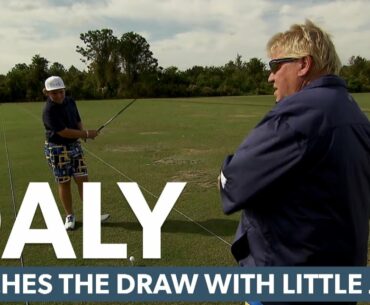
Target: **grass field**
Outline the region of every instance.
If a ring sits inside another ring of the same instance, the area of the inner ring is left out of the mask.
[[[90,180],[102,183],[102,210],[112,215],[110,221],[102,226],[102,243],[127,243],[128,256],[134,255],[138,266],[231,266],[236,265],[230,253],[230,247],[238,222],[239,215],[225,216],[222,212],[216,181],[223,158],[234,151],[245,136],[274,104],[272,96],[251,96],[245,97],[139,100],[111,124],[94,140],[84,144]],[[20,206],[29,182],[49,182],[55,198],[59,202],[54,181],[43,155],[44,132],[40,114],[45,103],[21,103],[16,104],[1,104],[0,109],[0,169],[0,203],[2,219],[0,238],[0,253],[2,253],[14,222],[14,215],[7,160],[8,156],[12,174],[16,208]],[[142,228],[122,194],[116,182],[134,181],[139,184],[146,199],[153,207],[167,181],[185,181],[187,185],[162,228],[162,260],[142,260]],[[74,188],[74,205],[78,223],[78,229],[68,233],[77,256],[77,260],[57,260],[52,247],[48,245],[26,245],[23,254],[25,266],[130,266],[129,260],[83,260],[82,255],[82,205]],[[101,101],[78,101],[78,106],[86,128],[94,130],[126,104],[129,100],[105,100]],[[370,115],[370,94],[357,94],[355,98],[366,113]],[[34,220],[33,227],[45,227],[40,210]],[[1,260],[1,266],[19,266],[19,260]],[[7,143],[8,155],[4,149]],[[59,204],[63,219],[64,214]]]

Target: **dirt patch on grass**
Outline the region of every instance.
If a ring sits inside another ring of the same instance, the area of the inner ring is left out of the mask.
[[[160,148],[146,145],[139,145],[135,146],[131,145],[120,145],[118,146],[106,146],[104,150],[108,152],[130,153],[135,152],[155,152],[160,151]]]
[[[197,118],[206,118],[211,117],[211,115],[206,113],[196,113],[198,114],[193,114],[189,115],[190,117]]]
[[[183,152],[183,154],[188,155],[201,155],[205,154],[207,155],[213,150],[209,149],[197,149],[191,148],[187,148],[182,150]]]
[[[192,171],[188,170],[189,171],[181,171],[175,176],[171,177],[171,181],[183,181],[194,184],[204,189],[215,188],[216,184],[217,177],[211,177],[209,173],[207,171],[203,170]]]
[[[229,115],[229,117],[234,118],[254,118],[258,116],[254,114],[237,114],[235,115]]]
[[[186,148],[182,148],[178,154],[170,156],[154,161],[154,164],[166,164],[171,165],[178,164],[176,165],[187,164],[197,164],[201,162],[207,158],[210,154],[214,152],[214,149],[208,149]]]
[[[186,158],[188,157],[176,156],[172,156],[168,157],[154,161],[154,164],[159,164],[172,165],[177,164],[175,165],[191,164],[195,164],[199,163],[199,160],[192,159]]]
[[[148,132],[141,132],[138,134],[143,135],[159,135],[164,133],[162,132],[155,131],[152,131]]]

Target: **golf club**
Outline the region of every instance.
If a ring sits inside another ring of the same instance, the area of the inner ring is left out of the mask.
[[[99,132],[105,127],[109,124],[119,115],[130,106],[137,100],[135,99],[134,98],[131,102],[124,107],[116,114],[107,121],[101,126],[96,130]]]

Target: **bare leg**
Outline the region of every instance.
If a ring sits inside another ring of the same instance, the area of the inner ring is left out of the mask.
[[[86,176],[80,176],[74,177],[74,179],[77,185],[79,194],[82,202],[83,200],[83,184],[84,182],[88,182],[88,175],[84,175]]]
[[[76,183],[78,187],[79,194],[82,202],[83,202],[83,184],[84,182],[88,182],[88,176],[86,175],[87,176],[82,176],[74,177]],[[102,214],[101,217],[101,222],[104,222],[110,218],[110,214]]]
[[[58,184],[58,190],[59,196],[64,208],[66,214],[68,215],[73,214],[72,202],[71,185],[71,181],[67,181],[69,182],[59,183]]]

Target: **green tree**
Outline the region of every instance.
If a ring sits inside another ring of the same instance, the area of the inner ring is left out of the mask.
[[[13,101],[24,100],[27,94],[28,83],[29,67],[24,63],[20,64],[17,64],[7,73],[5,82],[7,91],[8,93],[9,101]]]
[[[153,54],[150,50],[150,46],[144,37],[136,33],[132,32],[124,33],[119,41],[118,51],[120,59],[121,68],[127,81],[127,85],[130,86],[139,80],[140,76],[153,73],[157,73],[158,61],[153,56]]]
[[[352,56],[349,60],[349,66],[343,66],[339,74],[346,80],[348,87],[349,91],[354,92],[370,92],[370,61],[362,57],[358,56]]]
[[[28,100],[39,100],[43,99],[43,95],[42,91],[44,87],[44,82],[48,75],[48,63],[49,63],[47,59],[39,55],[34,55],[32,59],[31,65],[29,67],[28,73],[27,94],[26,96]]]
[[[119,63],[117,48],[118,41],[111,29],[103,29],[101,30],[90,31],[80,34],[80,38],[84,43],[86,47],[77,46],[75,50],[83,56],[82,61],[88,64],[89,71],[92,72],[96,79],[96,83],[101,96],[104,97],[116,96],[118,85]]]
[[[269,86],[267,82],[268,74],[267,69],[266,71],[265,64],[260,59],[256,58],[251,58],[249,62],[246,63],[246,67],[247,81],[246,79],[251,94],[264,94],[268,93],[266,91]]]
[[[246,78],[245,64],[242,60],[241,55],[237,54],[235,61],[229,61],[223,68],[223,81],[218,90],[221,95],[239,95],[248,92],[249,88],[245,88],[247,84],[245,80]]]
[[[183,96],[187,95],[188,86],[188,82],[183,72],[181,72],[176,66],[171,66],[162,70],[160,73],[160,79],[159,84],[160,88],[160,95],[163,96],[170,97]]]
[[[94,90],[89,91],[85,91],[84,89],[85,85],[85,81],[87,73],[79,71],[77,68],[72,65],[69,69],[65,71],[63,78],[67,89],[67,93],[77,99],[86,98],[93,98],[94,96]]]
[[[184,76],[188,82],[188,86],[187,91],[189,96],[197,96],[201,95],[201,89],[198,83],[197,82],[198,77],[205,72],[205,68],[201,66],[192,66],[194,67],[188,69],[184,72]]]
[[[0,103],[10,102],[9,91],[7,85],[7,79],[5,75],[1,74],[0,77]]]
[[[59,76],[63,78],[64,78],[65,74],[66,74],[66,70],[64,66],[61,63],[55,62],[49,67],[49,71],[48,71],[50,76]]]

